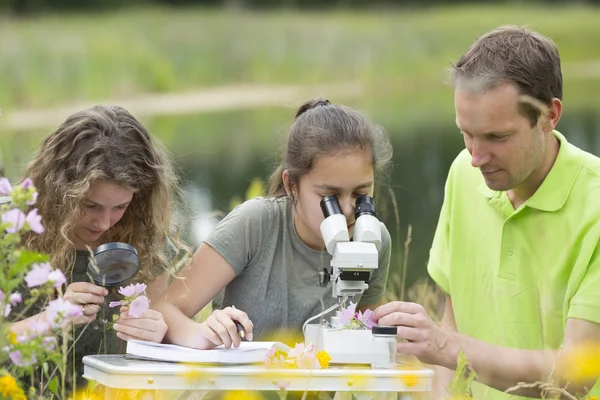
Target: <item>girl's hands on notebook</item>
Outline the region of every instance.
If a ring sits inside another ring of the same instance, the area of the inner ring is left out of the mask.
[[[253,325],[246,313],[233,307],[228,307],[221,310],[215,310],[199,327],[201,339],[198,348],[203,349],[208,349],[222,344],[226,348],[235,347],[239,347],[241,342],[241,338],[238,332],[235,322],[239,322],[244,328],[246,340],[252,340],[252,333]]]
[[[129,316],[127,307],[121,307],[119,319],[116,322],[113,327],[117,331],[117,335],[120,339],[127,340],[132,339],[152,342],[161,343],[167,331],[167,326],[161,313],[155,310],[149,309],[145,311],[140,317],[135,317]]]

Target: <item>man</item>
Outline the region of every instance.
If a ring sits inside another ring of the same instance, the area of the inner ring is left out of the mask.
[[[457,365],[457,356],[462,350],[477,375],[473,390],[474,397],[480,399],[507,399],[515,396],[542,397],[545,393],[538,384],[513,388],[520,383],[551,382],[577,396],[600,395],[599,386],[593,387],[598,376],[577,377],[574,373],[579,365],[570,365],[568,355],[582,346],[598,346],[600,339],[600,159],[573,146],[555,129],[562,112],[562,77],[558,50],[551,40],[533,31],[507,26],[491,31],[477,40],[452,68],[452,78],[455,89],[456,122],[467,146],[451,166],[445,189],[445,198],[431,251],[428,271],[433,280],[446,292],[446,305],[441,327],[435,324],[419,304],[400,302],[389,303],[374,310],[379,325],[398,325],[398,352],[414,354],[426,363],[436,365],[435,398],[442,398]]]

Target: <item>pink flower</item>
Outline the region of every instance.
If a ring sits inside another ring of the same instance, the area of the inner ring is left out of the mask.
[[[370,330],[373,326],[377,326],[377,324],[373,318],[373,311],[369,309],[367,309],[364,314],[360,314],[359,317],[359,321],[360,321]]]
[[[136,284],[131,284],[126,287],[120,287],[119,289],[119,293],[126,297],[131,297],[139,295],[143,293],[145,293],[144,292],[146,288],[146,284],[140,283]]]
[[[295,358],[299,359],[305,351],[305,347],[304,343],[296,343],[295,347],[288,352],[288,357],[291,358]]]
[[[37,361],[35,354],[32,354],[28,360],[24,358],[21,352],[17,350],[9,353],[9,357],[13,363],[17,366],[22,367],[27,367],[32,365],[36,363]]]
[[[29,329],[33,336],[43,336],[47,334],[50,330],[51,326],[48,322],[40,318],[29,322]]]
[[[54,270],[48,275],[47,280],[51,282],[53,282],[53,287],[57,288],[65,284],[66,282],[66,278],[61,270],[55,269],[57,270]]]
[[[51,267],[49,263],[41,263],[39,264],[34,264],[32,269],[28,272],[24,278],[29,288],[40,286],[46,283],[51,272]]]
[[[32,200],[27,200],[26,203],[28,205],[33,205],[37,202],[38,194],[39,193],[35,192],[32,195]]]
[[[56,337],[52,336],[49,336],[44,338],[43,343],[47,351],[53,351],[57,346],[57,341]]]
[[[33,182],[30,178],[26,178],[21,184],[21,188],[26,190],[33,186]]]
[[[12,191],[12,187],[8,179],[4,177],[2,178],[0,178],[0,195],[10,195]]]
[[[311,369],[320,369],[321,367],[315,353],[311,352],[304,352],[301,358],[298,362],[297,365],[298,368]]]
[[[12,309],[11,305],[10,304],[6,304],[5,306],[4,313],[4,317],[8,317]]]
[[[6,229],[6,233],[15,233],[22,229],[26,221],[26,217],[24,213],[20,210],[15,208],[7,211],[2,214],[2,223],[7,223],[10,225]]]
[[[10,295],[9,300],[12,306],[14,306],[22,302],[22,296],[20,293],[16,292]]]
[[[47,319],[54,328],[61,327],[67,325],[74,319],[83,315],[83,312],[80,306],[75,305],[69,301],[61,298],[57,298],[49,303],[46,309],[46,313]]]
[[[26,221],[29,225],[30,230],[38,234],[40,234],[44,232],[44,228],[41,222],[42,217],[38,214],[37,208],[32,210],[27,214]]]
[[[109,307],[112,308],[117,306],[121,306],[123,302],[121,301],[113,301],[109,303]]]
[[[129,307],[128,315],[133,316],[131,317],[139,318],[145,311],[149,309],[149,299],[145,296],[140,296],[132,301]]]
[[[356,303],[350,302],[347,308],[344,308],[341,310],[340,321],[343,326],[348,325],[354,317],[356,312],[355,310],[356,308]]]

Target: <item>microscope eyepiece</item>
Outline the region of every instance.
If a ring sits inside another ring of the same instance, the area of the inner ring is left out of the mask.
[[[376,217],[376,212],[374,203],[373,198],[365,194],[358,197],[355,204],[355,219],[358,219],[362,215],[368,214]]]
[[[328,195],[321,200],[320,204],[324,217],[327,218],[332,215],[337,214],[343,214],[337,196],[333,195]]]

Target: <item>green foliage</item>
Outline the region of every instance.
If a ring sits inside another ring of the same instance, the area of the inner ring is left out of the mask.
[[[451,399],[472,399],[471,387],[476,378],[476,373],[470,366],[463,351],[460,351],[457,360],[457,367],[455,371],[448,390]]]
[[[13,324],[20,322],[29,315],[28,311],[35,305],[41,305],[40,300],[62,294],[62,284],[65,279],[61,272],[54,271],[47,262],[49,256],[25,249],[22,242],[22,235],[41,233],[43,229],[36,209],[31,209],[35,201],[37,194],[30,180],[25,180],[21,186],[11,187],[6,178],[0,178],[0,189],[3,195],[9,194],[12,202],[0,205],[0,277],[0,346],[3,350],[0,359],[0,363],[11,365],[0,371],[0,385],[9,385],[12,398],[18,399],[25,398],[25,392],[29,397],[66,399],[65,385],[67,350],[72,338],[67,327],[71,322],[70,315],[74,308],[79,314],[81,309],[70,304],[71,310],[60,305],[54,308],[57,316],[51,321],[45,321],[51,314],[48,308],[45,319],[30,320],[27,326],[13,332]],[[18,381],[36,383],[24,391],[19,385]]]

